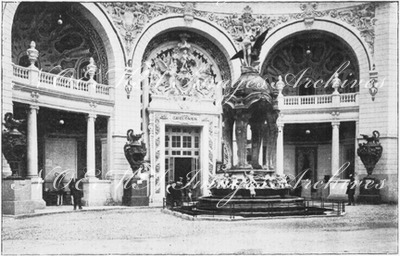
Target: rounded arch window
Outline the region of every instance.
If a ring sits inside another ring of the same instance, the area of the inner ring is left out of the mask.
[[[359,72],[359,64],[354,52],[348,44],[336,36],[327,32],[317,31],[311,31],[309,32],[302,32],[291,35],[283,39],[274,46],[270,51],[261,69],[261,74],[270,82],[276,82],[280,74],[287,83],[283,91],[283,95],[312,95],[331,94],[333,91],[332,84],[329,82],[335,73],[340,69],[339,76],[342,82],[342,86],[339,90],[340,93],[349,93],[358,91]]]

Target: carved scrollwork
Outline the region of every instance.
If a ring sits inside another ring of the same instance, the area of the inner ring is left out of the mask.
[[[245,21],[251,23],[253,29],[260,29],[262,32],[268,28],[272,28],[292,20],[304,19],[316,17],[327,17],[341,20],[357,28],[360,32],[361,36],[369,46],[372,53],[373,53],[375,17],[375,4],[371,3],[348,8],[317,11],[318,3],[301,3],[300,8],[301,12],[290,14],[269,15],[265,14],[253,14],[251,9],[248,5],[241,14],[236,13],[230,14],[209,12],[197,10],[195,5],[189,5],[185,4],[182,8],[150,3],[116,3],[102,3],[105,7],[119,30],[125,41],[126,49],[131,52],[134,39],[141,33],[144,26],[156,17],[170,13],[174,13],[183,14],[183,18],[200,17],[217,24],[223,28],[234,38],[243,33],[241,24]]]
[[[153,4],[137,2],[124,2],[126,3],[115,2],[107,3],[103,2],[102,4],[106,9],[111,16],[114,22],[118,28],[125,41],[125,45],[128,53],[130,53],[132,49],[133,43],[135,39],[141,32],[145,25],[151,20],[159,16],[171,13],[183,13],[185,9],[181,8],[177,8],[158,4]]]

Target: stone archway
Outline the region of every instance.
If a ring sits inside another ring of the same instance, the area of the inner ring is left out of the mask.
[[[270,51],[261,69],[261,75],[272,83],[277,81],[280,74],[289,85],[284,88],[283,93],[285,96],[296,95],[330,94],[334,91],[329,82],[332,78],[335,72],[340,72],[339,77],[342,81],[349,81],[339,91],[342,93],[357,92],[359,89],[359,65],[358,60],[353,50],[349,44],[333,34],[317,30],[305,31],[292,34],[280,40]]]
[[[113,74],[119,72],[112,72],[108,74],[108,70],[120,70],[124,68],[124,63],[120,64],[120,60],[124,58],[121,42],[116,34],[112,24],[98,5],[91,3],[73,3],[74,8],[72,15],[73,16],[77,15],[84,18],[83,21],[82,26],[92,28],[87,32],[91,35],[98,36],[97,41],[101,41],[105,54],[101,58],[107,58],[107,67],[104,71],[104,82],[108,81],[108,84],[116,84],[119,78],[119,74]],[[2,34],[3,38],[3,63],[12,63],[13,59],[12,54],[12,29],[15,16],[17,13],[21,3],[5,3],[3,10]],[[11,65],[10,67],[3,67],[11,73],[12,73]],[[59,14],[55,16],[56,22],[59,17]],[[47,3],[44,5],[49,5],[52,3]],[[73,19],[77,19],[77,17],[72,17]]]
[[[315,31],[321,31],[332,34],[339,38],[350,45],[352,50],[353,50],[358,61],[358,68],[360,72],[359,76],[360,80],[366,82],[369,78],[369,70],[372,69],[373,63],[371,53],[367,50],[368,48],[364,42],[360,37],[358,31],[350,26],[336,21],[317,19],[316,18],[310,27],[306,26],[303,21],[297,21],[290,24],[285,24],[271,32],[266,42],[263,47],[260,55],[260,59],[265,61],[273,48],[276,45],[284,38],[295,33]]]
[[[26,51],[31,41],[35,41],[37,50],[39,51],[39,69],[45,72],[57,73],[68,72],[67,76],[71,76],[77,79],[85,79],[85,68],[89,63],[89,58],[93,56],[99,71],[95,76],[95,80],[101,83],[108,84],[108,78],[107,74],[108,66],[108,61],[106,48],[99,34],[89,21],[82,14],[76,4],[64,3],[38,3],[21,3],[15,13],[12,29],[12,59],[14,64],[29,66],[29,61],[23,61],[26,56]]]
[[[142,67],[142,62],[147,48],[151,40],[158,35],[159,35],[168,31],[179,30],[184,30],[196,33],[206,38],[216,45],[223,54],[226,59],[228,59],[236,53],[236,48],[231,37],[212,24],[196,17],[189,26],[181,16],[171,16],[169,17],[164,17],[156,19],[150,24],[143,29],[143,33],[139,36],[131,54],[132,63],[132,67]],[[229,68],[232,75],[232,79],[235,80],[240,74],[240,67],[239,63],[229,63]],[[141,75],[136,73],[134,79],[139,77]]]

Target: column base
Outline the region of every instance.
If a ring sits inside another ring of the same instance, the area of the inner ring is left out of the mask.
[[[94,177],[89,177],[82,181],[83,187],[83,192],[82,205],[87,206],[102,206],[107,205],[108,201],[111,199],[110,188],[111,181],[107,180],[100,180]]]
[[[35,209],[43,209],[46,207],[46,203],[43,199],[43,180],[39,177],[35,177],[31,178],[31,199],[34,203],[35,205]]]
[[[8,179],[2,181],[2,213],[9,215],[16,215],[33,213],[37,209],[41,209],[45,207],[45,203],[42,199],[37,201],[32,199],[32,189],[38,185],[33,185],[30,179],[25,180],[19,179]]]
[[[153,198],[149,200],[149,206],[154,207],[162,207],[163,205],[163,197],[156,195],[154,196],[153,197]]]

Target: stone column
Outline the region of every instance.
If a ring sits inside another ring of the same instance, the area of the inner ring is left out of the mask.
[[[28,113],[27,134],[27,173],[26,178],[31,180],[31,199],[33,202],[33,209],[38,209],[45,208],[45,203],[43,199],[43,191],[42,187],[43,181],[38,175],[38,154],[37,121],[37,114],[40,106],[35,105],[31,105]]]
[[[334,121],[330,124],[332,124],[332,144],[331,163],[331,173],[332,175],[336,174],[339,170],[339,130],[340,122],[338,121]]]
[[[87,119],[87,170],[86,177],[90,179],[95,178],[95,170],[96,172],[95,165],[95,121],[96,115],[94,114],[88,114]]]
[[[85,179],[83,179],[83,192],[84,196],[82,200],[83,205],[88,206],[97,206],[106,205],[108,200],[111,198],[110,189],[111,180],[101,180],[95,177],[95,173],[96,169],[95,168],[95,123],[96,115],[90,112],[87,117],[87,161],[86,165],[87,169]]]
[[[284,124],[282,123],[277,123],[278,130],[277,141],[277,147],[276,166],[276,173],[279,174],[283,174],[284,172],[284,142],[283,138]]]
[[[39,109],[39,106],[35,105],[31,105],[28,113],[27,136],[27,173],[26,177],[29,178],[34,178],[38,177],[38,146],[37,139],[38,141],[37,134],[37,113]]]

